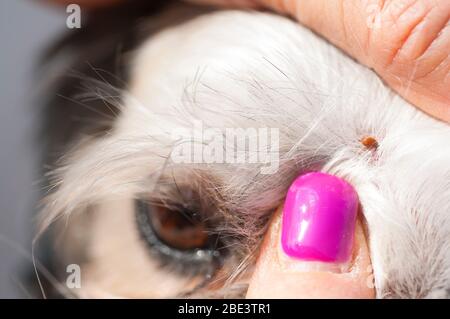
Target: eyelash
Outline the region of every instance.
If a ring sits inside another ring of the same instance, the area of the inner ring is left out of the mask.
[[[150,254],[159,262],[161,267],[174,271],[183,276],[192,277],[202,275],[207,278],[212,277],[215,271],[219,268],[222,263],[223,257],[223,252],[220,248],[220,238],[217,237],[209,241],[208,245],[203,248],[198,248],[191,250],[181,250],[171,247],[160,238],[152,226],[152,222],[149,218],[153,205],[143,200],[136,200],[135,205],[136,219],[138,231],[141,237],[147,246]]]

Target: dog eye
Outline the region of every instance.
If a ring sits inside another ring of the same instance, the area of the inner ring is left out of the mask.
[[[150,203],[143,200],[136,200],[136,218],[138,230],[148,249],[151,255],[160,262],[162,267],[166,267],[176,271],[184,275],[202,275],[211,276],[221,263],[223,252],[220,248],[220,238],[211,231],[213,225],[208,225],[201,217],[199,213],[185,207],[172,206]]]

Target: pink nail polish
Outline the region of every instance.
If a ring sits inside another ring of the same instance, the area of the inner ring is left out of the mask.
[[[352,186],[345,181],[333,175],[317,172],[313,172],[298,177],[289,188],[283,211],[281,243],[284,251],[288,256],[304,260],[341,263],[348,261],[351,255],[355,225],[358,207],[358,197]]]

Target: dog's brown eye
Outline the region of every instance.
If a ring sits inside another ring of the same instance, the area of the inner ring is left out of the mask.
[[[149,220],[151,223],[156,235],[165,243],[176,249],[187,250],[206,247],[208,242],[208,235],[206,226],[198,217],[197,213],[184,209],[178,209],[174,210],[163,206],[158,206],[154,205],[152,212],[149,216]]]
[[[139,199],[136,203],[136,218],[139,232],[147,245],[152,256],[159,260],[162,266],[170,268],[183,274],[194,275],[211,275],[219,267],[223,255],[220,238],[211,231],[213,227],[205,223],[197,212],[191,210],[184,207],[171,207],[160,205],[152,204]]]

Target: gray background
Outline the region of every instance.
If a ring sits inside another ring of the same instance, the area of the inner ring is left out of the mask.
[[[65,21],[67,16],[63,8],[51,8],[42,4],[35,0],[0,0],[0,41],[1,45],[0,72],[0,298],[28,297],[28,293],[21,273],[31,265],[30,254],[34,208],[39,190],[37,186],[39,151],[35,142],[36,134],[35,129],[38,118],[33,105],[33,95],[36,89],[36,77],[33,72],[40,52],[61,32],[67,31]]]

